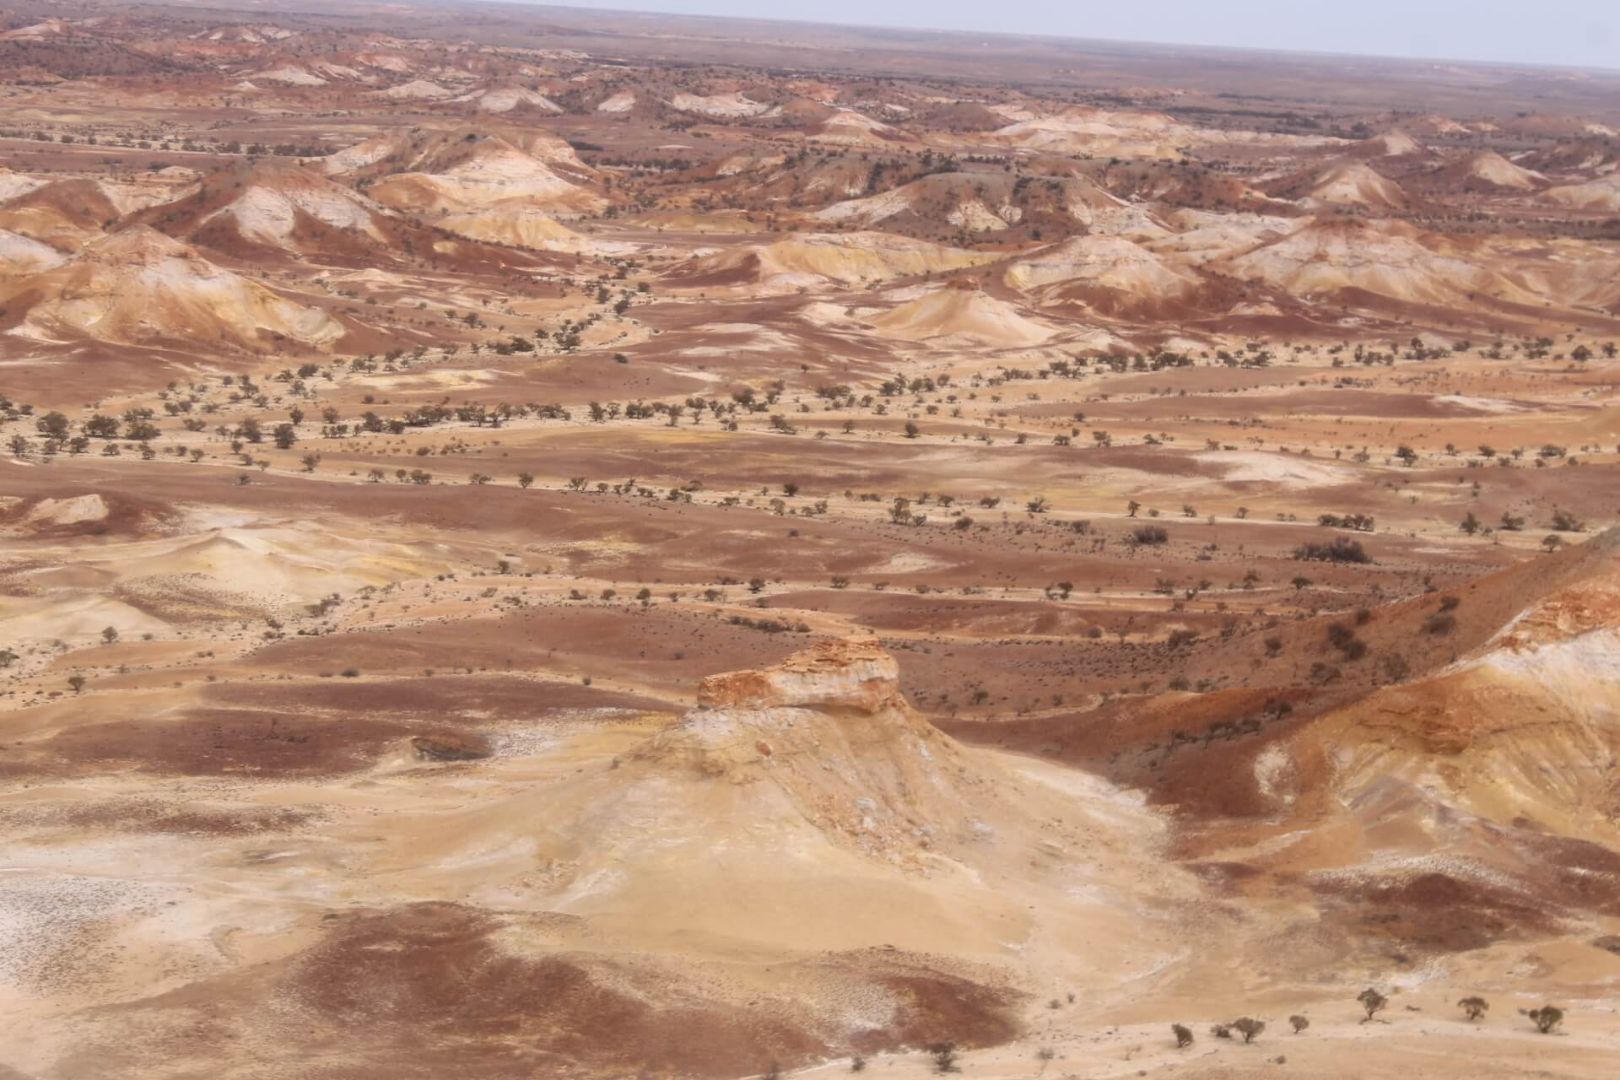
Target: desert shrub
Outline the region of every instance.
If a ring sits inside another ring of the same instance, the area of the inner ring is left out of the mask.
[[[1543,1005],[1536,1009],[1524,1011],[1524,1015],[1531,1019],[1538,1031],[1543,1034],[1549,1034],[1563,1021],[1564,1013],[1561,1008],[1551,1005]]]
[[[1185,1048],[1193,1043],[1194,1037],[1191,1029],[1179,1023],[1171,1024],[1173,1034],[1178,1048]]]
[[[1155,546],[1165,544],[1168,540],[1168,533],[1163,527],[1152,525],[1143,525],[1135,528],[1129,535],[1129,542],[1135,545]]]
[[[1323,514],[1318,517],[1319,524],[1330,527],[1351,529],[1355,531],[1372,532],[1375,527],[1375,518],[1369,515],[1357,514],[1346,514],[1342,515],[1328,514]]]
[[[1232,1023],[1231,1028],[1243,1036],[1243,1040],[1246,1044],[1265,1031],[1266,1025],[1263,1021],[1248,1017],[1242,1017]]]
[[[1459,1000],[1458,1004],[1464,1011],[1467,1018],[1471,1021],[1479,1021],[1489,1009],[1488,1001],[1478,996],[1470,996]]]
[[[1297,560],[1363,564],[1373,562],[1359,541],[1341,536],[1326,542],[1308,542],[1295,547],[1294,556]]]
[[[1388,1006],[1388,998],[1373,988],[1368,988],[1357,996],[1357,1000],[1362,1006],[1366,1013],[1363,1023],[1372,1020],[1374,1015]]]
[[[1455,629],[1457,621],[1455,617],[1448,613],[1438,613],[1431,616],[1425,621],[1424,628],[1427,633],[1435,635],[1449,634]]]
[[[1295,1034],[1301,1033],[1310,1026],[1310,1022],[1308,1018],[1302,1015],[1295,1014],[1289,1017],[1289,1022],[1292,1027]]]

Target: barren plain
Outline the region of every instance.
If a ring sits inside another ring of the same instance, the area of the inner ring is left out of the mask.
[[[1444,1078],[1613,1077],[1620,1035],[1620,74],[850,29],[498,5],[22,2],[0,8],[0,1010],[0,1077],[317,1080],[815,1076]]]

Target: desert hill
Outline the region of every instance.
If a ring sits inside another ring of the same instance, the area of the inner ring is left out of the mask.
[[[98,237],[117,222],[124,212],[105,185],[90,179],[65,179],[39,185],[0,204],[0,227],[57,248],[70,251]]]
[[[1581,210],[1614,212],[1620,209],[1620,173],[1606,176],[1576,184],[1559,185],[1548,188],[1541,193],[1543,198],[1559,204]]]
[[[757,289],[768,292],[791,291],[809,283],[830,282],[849,285],[939,274],[987,263],[992,257],[961,249],[881,232],[857,232],[841,234],[808,234],[699,257],[679,272],[676,282],[686,288],[718,286]]]
[[[1128,316],[1195,306],[1198,295],[1209,291],[1207,284],[1196,272],[1171,263],[1139,245],[1122,238],[1093,235],[1078,237],[1034,251],[1011,262],[1003,275],[1007,285],[1038,297],[1043,305],[1073,303],[1107,316]]]
[[[1241,279],[1264,282],[1306,299],[1351,290],[1398,302],[1452,305],[1480,295],[1519,303],[1535,303],[1532,292],[1501,272],[1475,261],[1466,253],[1403,223],[1332,219],[1312,221],[1285,236],[1224,260],[1220,265]]]
[[[1434,178],[1463,191],[1487,193],[1502,191],[1531,191],[1546,184],[1546,177],[1516,164],[1494,151],[1483,151],[1442,167],[1433,174]]]
[[[599,721],[555,730],[565,740],[550,752],[513,751],[450,766],[391,751],[360,785],[297,783],[309,796],[323,790],[348,805],[327,828],[364,865],[345,901],[320,904],[306,888],[277,919],[230,933],[256,962],[199,961],[201,979],[114,1010],[87,1010],[76,1016],[87,1045],[141,1068],[207,1014],[244,1061],[279,1041],[289,1048],[267,1076],[362,1063],[383,1045],[410,1045],[427,1072],[454,1060],[464,1076],[503,1076],[514,1066],[610,1073],[654,1053],[662,1075],[733,1077],[774,1061],[790,1065],[952,1039],[967,1047],[1002,1041],[1022,1027],[1021,1004],[1063,955],[1023,956],[1009,942],[1036,932],[1032,911],[1058,908],[1037,933],[1055,951],[1109,927],[1113,933],[1085,948],[1087,970],[1146,970],[1162,958],[1116,947],[1127,927],[1155,924],[1195,888],[1189,877],[1156,864],[1163,826],[1102,785],[1073,790],[1003,755],[961,746],[929,725],[899,694],[896,662],[870,640],[826,641],[769,667],[706,678],[693,711],[647,735]],[[183,902],[196,950],[215,928],[267,902],[195,897]],[[496,787],[475,807],[407,795],[444,769]],[[133,912],[122,917],[125,941],[141,942],[158,928]],[[368,816],[402,797],[380,846]],[[196,855],[176,836],[173,872],[190,874]],[[1120,903],[1135,880],[1154,883],[1156,898]],[[1085,865],[1069,866],[1055,853],[1083,848]],[[687,955],[698,942],[717,959],[695,962]],[[858,897],[862,919],[837,914]],[[389,994],[369,992],[387,969]]]
[[[1413,156],[1428,153],[1427,148],[1405,131],[1399,128],[1395,128],[1381,134],[1369,137],[1350,149],[1350,153],[1355,156],[1369,158],[1393,158]]]
[[[933,174],[873,195],[835,203],[810,215],[818,222],[849,224],[914,235],[938,235],[943,232],[978,234],[1003,232],[1019,224],[1038,233],[1062,235],[1085,228],[1097,230],[1126,227],[1133,216],[1127,204],[1085,177],[1014,177],[992,173],[950,172]]]
[[[267,162],[229,168],[204,179],[195,194],[142,216],[144,220],[174,236],[223,251],[239,251],[245,247],[273,249],[301,255],[355,255],[359,250],[379,258],[406,231],[397,217],[379,205],[310,168],[287,163]]]
[[[1188,700],[1170,697],[1080,718],[955,727],[963,735],[1095,763],[1124,783],[1146,783],[1185,816],[1184,855],[1220,861],[1221,873],[1240,873],[1255,896],[1268,886],[1321,908],[1323,931],[1350,950],[1395,947],[1442,953],[1471,949],[1493,938],[1535,936],[1563,922],[1579,926],[1613,914],[1608,885],[1619,874],[1609,809],[1620,747],[1609,687],[1592,679],[1620,646],[1620,531],[1612,530],[1543,560],[1485,578],[1452,596],[1405,601],[1357,622],[1324,619],[1287,637],[1284,647],[1327,658],[1357,682],[1256,687]],[[1235,663],[1242,647],[1216,646],[1208,663]],[[1384,648],[1400,655],[1398,675],[1380,656]],[[1342,641],[1362,643],[1351,661]]]
[[[282,337],[308,347],[327,347],[346,333],[341,323],[323,311],[291,301],[258,284],[211,263],[196,250],[145,226],[134,226],[89,244],[65,263],[10,289],[11,332],[46,338],[80,335],[104,342],[139,344],[212,340],[243,348],[257,348]]]
[[[564,142],[538,134],[517,135],[515,142],[494,134],[452,132],[420,132],[410,137],[383,137],[362,143],[326,158],[325,166],[331,174],[354,178],[368,196],[389,207],[419,213],[483,210],[499,203],[518,204],[550,213],[589,213],[604,206],[601,197],[582,185],[590,174]]]
[[[1054,335],[1055,328],[1018,310],[1016,305],[988,295],[971,283],[954,281],[946,286],[930,290],[870,319],[871,324],[884,336],[910,340],[941,339],[987,346],[1028,346],[1042,343]]]
[[[1398,184],[1359,161],[1347,161],[1283,186],[1273,193],[1297,199],[1311,209],[1334,207],[1354,207],[1377,213],[1402,210],[1408,205],[1407,196]]]

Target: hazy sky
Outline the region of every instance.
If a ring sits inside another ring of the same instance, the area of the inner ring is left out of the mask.
[[[572,0],[568,6],[790,19],[851,24],[1046,34],[1107,39],[1217,45],[1415,57],[1511,61],[1620,69],[1620,0],[1107,0],[770,0]]]

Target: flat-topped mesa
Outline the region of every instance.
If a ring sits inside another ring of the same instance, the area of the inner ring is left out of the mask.
[[[782,707],[851,709],[871,713],[901,704],[897,662],[873,639],[826,641],[792,655],[772,668],[715,674],[704,679],[698,690],[698,706],[705,709],[726,708],[752,709]]]

